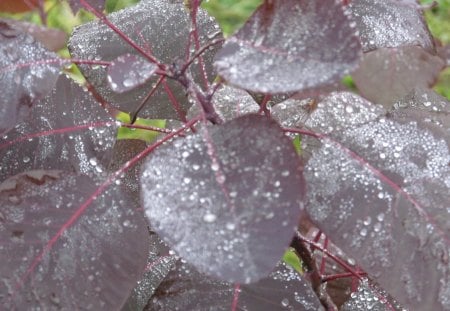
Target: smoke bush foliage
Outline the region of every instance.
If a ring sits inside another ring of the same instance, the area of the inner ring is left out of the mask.
[[[62,59],[48,49],[54,39],[45,27],[38,28],[5,19],[0,20],[0,129],[2,136],[0,142],[0,305],[9,310],[398,310],[450,310],[450,103],[430,89],[440,71],[448,65],[444,48],[437,46],[423,19],[424,8],[412,0],[265,0],[241,28],[225,39],[213,17],[200,7],[200,1],[150,0],[108,15],[103,14],[104,1],[69,0],[74,11],[82,7],[98,18],[75,29],[68,40],[71,59]],[[87,82],[81,87],[65,74],[76,63]],[[347,89],[340,80],[351,73],[358,92]]]

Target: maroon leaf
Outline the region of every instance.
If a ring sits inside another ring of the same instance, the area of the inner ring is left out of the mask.
[[[86,173],[90,172],[98,174],[104,172],[106,167],[109,163],[110,157],[109,153],[114,143],[116,130],[115,122],[87,91],[83,90],[80,86],[64,75],[61,75],[54,90],[47,97],[40,101],[33,107],[31,116],[21,124],[0,139],[0,181],[10,176],[32,169],[61,169],[67,171]]]
[[[265,117],[254,115],[247,115],[233,120],[219,127],[205,128],[199,133],[174,142],[173,145],[157,149],[144,165],[143,173],[141,179],[143,204],[152,227],[171,248],[200,271],[227,281],[247,283],[256,281],[267,275],[273,268],[290,242],[302,210],[303,186],[301,171],[301,164],[290,141],[283,133],[275,122]]]
[[[66,33],[59,29],[49,28],[27,22],[16,20],[4,19],[0,19],[0,23],[4,22],[17,29],[21,31],[29,34],[42,44],[47,49],[51,51],[57,51],[65,47],[67,37]]]
[[[434,83],[438,75],[445,65],[444,61],[437,56],[431,55],[422,48],[417,46],[412,46],[408,47],[379,49],[365,54],[358,68],[353,74],[354,81],[363,96],[376,103],[384,105],[386,108],[390,108],[394,102],[402,98],[412,90],[417,87],[429,87]]]
[[[311,190],[308,194],[308,211],[313,221],[340,247],[351,256],[384,288],[402,304],[412,309],[446,310],[450,289],[449,234],[450,222],[449,207],[450,154],[447,142],[431,130],[424,129],[415,122],[397,122],[380,117],[370,122],[337,132],[330,132],[330,138],[323,138],[321,148],[313,154],[305,169],[306,179]],[[317,114],[317,119],[326,112],[319,108],[313,114]],[[313,116],[306,123],[314,129],[321,129],[309,123]],[[344,115],[345,107],[335,114]],[[332,121],[328,126],[339,127]]]
[[[245,91],[229,86],[224,85],[217,90],[212,98],[212,103],[216,111],[223,120],[229,121],[239,116],[250,113],[257,113],[259,110],[259,106],[252,97]],[[188,117],[194,117],[200,113],[200,109],[197,105],[193,105],[190,109],[188,113]]]
[[[173,255],[174,252],[167,247],[154,232],[150,232],[150,249],[147,262],[147,266],[143,275],[133,290],[132,294],[128,299],[121,311],[128,311],[143,310],[148,303],[151,297],[162,282],[173,268],[178,260],[177,256]]]
[[[56,54],[49,52],[44,48],[29,35],[21,32],[3,21],[0,21],[0,88],[2,92],[0,99],[0,134],[3,134],[12,128],[28,114],[30,108],[36,100],[44,96],[51,91],[57,79],[61,62]]]
[[[27,310],[39,308],[44,310],[61,309],[74,310],[78,309],[109,310],[118,308],[124,303],[145,266],[148,249],[146,227],[141,215],[128,206],[128,198],[116,184],[102,193],[93,194],[99,183],[86,176],[65,174],[59,171],[31,171],[11,178],[0,184],[0,250],[0,276],[2,280],[0,284],[0,304],[7,310]]]
[[[384,48],[419,45],[430,52],[434,50],[433,40],[431,36],[424,20],[422,10],[415,0],[351,0],[350,3],[350,8],[360,36],[362,45],[365,52],[380,48]]]
[[[355,67],[360,57],[360,45],[355,30],[352,26],[340,2],[325,0],[310,1],[306,0],[286,0],[284,1],[267,1],[259,8],[245,25],[233,36],[227,40],[222,49],[216,56],[215,65],[220,75],[230,83],[242,88],[256,92],[271,93],[293,92],[330,83],[340,79],[347,72]]]
[[[301,276],[283,263],[279,263],[274,271],[267,277],[253,284],[239,286],[215,280],[198,272],[187,264],[178,263],[177,269],[171,272],[158,289],[150,301],[146,310],[265,310],[293,310],[304,311],[309,310],[319,311],[324,309],[309,285],[303,280]]]
[[[105,0],[85,0],[90,6],[99,11],[103,11],[105,3]],[[81,8],[85,8],[81,2],[80,0],[68,0],[68,2],[71,8],[73,13],[76,14]]]
[[[108,19],[115,25],[120,25],[120,30],[129,38],[148,53],[152,53],[159,60],[164,63],[170,64],[182,62],[187,56],[187,51],[191,28],[191,22],[188,11],[182,2],[159,0],[157,1],[143,1],[133,7],[108,15]],[[92,58],[112,61],[123,55],[128,53],[141,56],[134,48],[125,42],[111,29],[100,21],[94,21],[78,27],[73,33],[69,43],[69,50],[74,57],[84,59]],[[108,102],[112,103],[124,111],[133,111],[150,91],[157,78],[155,77],[143,85],[130,91],[118,94],[111,89],[107,77],[107,69],[102,67],[80,66],[81,70],[87,79]],[[174,108],[173,101],[177,101],[182,110],[186,111],[190,104],[187,99],[185,89],[174,80],[167,80],[159,86],[155,94],[149,99],[147,104],[142,111],[142,116],[153,118],[181,119],[179,115]],[[200,8],[197,18],[200,43],[203,44],[209,40],[208,34],[217,34],[218,25]],[[212,59],[215,49],[210,49],[203,55],[206,71],[210,79],[214,78],[212,71]],[[192,74],[197,82],[202,82],[199,66],[193,66]],[[167,86],[171,91],[172,95],[168,95],[166,90]]]
[[[120,56],[115,60],[112,63],[108,68],[108,82],[111,88],[114,92],[121,93],[131,90],[147,82],[153,75],[157,69],[157,66],[153,63],[151,63],[143,58],[136,55],[128,54]]]
[[[371,283],[368,279],[363,279],[360,283],[358,287],[357,291],[352,293],[350,298],[343,306],[340,310],[343,311],[350,311],[373,310],[382,311],[405,310],[399,305],[395,301],[391,301],[390,300],[388,304],[384,299],[380,299],[380,292],[385,295],[388,293],[383,293],[381,289],[377,288],[375,289],[378,291],[374,291],[375,284]]]
[[[446,140],[450,145],[450,102],[445,98],[436,93],[430,89],[423,89],[419,88],[415,89],[406,96],[394,104],[393,109],[389,112],[389,116],[393,119],[404,122],[405,121],[413,120],[428,128],[432,127],[435,131],[439,131],[442,135],[447,136]]]

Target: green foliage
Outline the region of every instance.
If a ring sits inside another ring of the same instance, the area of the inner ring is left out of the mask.
[[[207,0],[202,3],[202,7],[208,11],[208,13],[215,17],[217,21],[221,27],[223,32],[225,36],[229,36],[242,26],[255,10],[258,6],[262,4],[263,0]]]
[[[425,10],[425,17],[429,27],[432,34],[437,38],[444,44],[450,44],[450,0],[421,0],[421,4],[426,4],[428,5],[434,2],[437,2],[437,5],[430,10]]]
[[[124,127],[120,127],[118,131],[117,139],[138,139],[143,140],[149,143],[155,140],[159,134],[159,132],[146,130],[142,129],[132,129]],[[135,125],[148,126],[163,128],[165,127],[165,120],[153,120],[137,118]],[[130,123],[130,115],[126,113],[122,112],[115,118],[120,121],[126,123]]]
[[[138,3],[141,0],[107,0],[105,4],[105,10],[107,13],[111,13],[120,10]]]
[[[285,253],[283,257],[283,261],[292,267],[298,272],[302,275],[304,271],[303,271],[301,262],[299,258],[296,254],[293,249],[289,248]]]

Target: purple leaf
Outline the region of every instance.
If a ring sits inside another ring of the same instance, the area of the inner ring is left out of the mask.
[[[391,118],[401,122],[412,120],[417,120],[418,123],[428,128],[432,127],[436,131],[438,131],[447,136],[447,141],[450,145],[450,102],[445,98],[436,93],[430,89],[423,89],[419,88],[415,89],[406,96],[394,104],[393,109],[388,113]]]
[[[358,287],[357,291],[353,292],[350,298],[343,306],[340,310],[343,311],[354,311],[369,310],[384,311],[401,310],[405,310],[394,301],[387,302],[383,299],[380,299],[380,294],[388,295],[378,288],[374,291],[375,284],[372,284],[368,279],[363,279],[360,283]]]
[[[147,266],[143,275],[133,290],[132,294],[128,299],[121,311],[127,311],[144,310],[154,292],[174,267],[179,257],[173,255],[173,253],[159,238],[154,232],[150,232],[150,249],[147,262]]]
[[[242,115],[250,113],[257,113],[259,110],[259,106],[252,97],[245,91],[230,86],[224,85],[217,90],[212,98],[212,103],[216,111],[222,119],[226,121],[230,121],[235,118]],[[188,117],[194,117],[200,113],[200,109],[197,105],[193,105],[190,109],[188,113]]]
[[[433,40],[425,23],[422,10],[415,0],[351,0],[349,6],[358,29],[362,45],[365,52],[381,48],[390,48],[395,47],[419,45],[430,52],[434,50]]]
[[[279,263],[274,271],[267,277],[253,284],[243,285],[238,288],[231,283],[221,282],[210,278],[198,272],[193,268],[185,264],[178,263],[177,269],[172,271],[164,281],[149,302],[149,310],[257,310],[280,310],[317,311],[324,310],[317,297],[308,283],[303,280],[299,274],[283,263]]]
[[[105,0],[85,0],[85,2],[86,2],[95,9],[101,12],[102,11],[103,11],[105,3]],[[81,8],[85,8],[80,1],[81,0],[68,0],[68,2],[71,8],[73,13],[76,14]]]
[[[448,194],[450,190],[450,156],[448,143],[432,130],[426,130],[416,122],[397,122],[381,117],[373,121],[340,131],[332,131],[329,138],[322,138],[322,147],[313,154],[305,170],[309,191],[307,208],[312,220],[340,247],[357,261],[370,276],[406,307],[419,310],[447,310],[450,287],[449,237],[450,217],[448,209],[450,202]],[[307,123],[314,130],[321,129],[309,121],[329,112],[317,108]],[[345,115],[345,106],[336,114]],[[333,120],[328,126],[340,127]]]
[[[417,87],[428,87],[432,85],[445,65],[444,61],[437,56],[431,55],[422,48],[417,46],[411,46],[409,47],[380,49],[365,54],[358,68],[353,74],[354,81],[363,96],[376,103],[384,105],[386,108],[390,108],[394,102],[402,98],[412,90]]]
[[[66,33],[59,29],[49,28],[27,22],[17,20],[3,19],[0,18],[0,23],[4,22],[17,29],[21,31],[29,34],[42,44],[47,49],[51,51],[57,51],[65,47],[66,43],[67,37]]]
[[[280,93],[297,91],[330,83],[340,79],[344,74],[355,67],[360,57],[360,45],[355,30],[352,26],[340,2],[336,1],[320,0],[312,1],[304,0],[266,1],[236,34],[228,39],[221,50],[216,56],[215,65],[220,75],[231,84],[251,91],[267,93]]]
[[[176,2],[162,0],[144,1],[133,7],[108,15],[108,19],[115,25],[120,25],[119,29],[138,45],[148,53],[152,53],[160,61],[168,64],[179,63],[187,57],[189,40],[191,28],[191,22],[188,11],[182,2]],[[141,55],[114,32],[100,21],[94,21],[83,25],[77,28],[70,39],[69,49],[73,57],[84,59],[92,58],[113,61],[118,57],[125,54]],[[130,91],[119,94],[113,91],[108,82],[106,68],[89,66],[80,66],[81,70],[87,79],[106,100],[124,111],[133,111],[150,91],[157,78],[155,77],[143,85]],[[141,112],[143,117],[167,119],[180,119],[180,116],[173,107],[173,99],[177,101],[183,111],[186,112],[190,104],[187,99],[185,89],[175,81],[168,79],[159,86],[155,94],[149,99],[147,104]],[[200,45],[205,44],[209,39],[208,35],[217,34],[218,26],[204,11],[200,9],[197,17]],[[202,55],[209,80],[214,78],[212,67],[212,56],[215,51],[215,47]],[[193,64],[192,71],[195,81],[202,82],[199,66]],[[167,94],[166,87],[171,90],[173,98]]]
[[[143,173],[141,179],[143,204],[152,227],[171,248],[200,271],[223,280],[245,283],[254,282],[267,275],[274,267],[289,244],[300,217],[304,189],[300,162],[290,141],[283,133],[275,122],[265,117],[254,115],[247,115],[216,127],[202,129],[199,134],[189,136],[182,140],[176,140],[172,145],[157,149],[144,165]]]
[[[108,168],[108,171],[113,172],[120,169],[123,165],[145,149],[147,145],[144,141],[135,139],[121,139],[115,141],[110,161]],[[129,192],[134,201],[137,205],[141,204],[139,202],[140,185],[139,181],[140,169],[142,165],[142,160],[133,165],[130,169],[126,171],[121,179],[121,181]]]
[[[0,181],[10,176],[32,169],[61,169],[67,171],[86,173],[90,172],[98,174],[104,172],[110,158],[110,154],[115,138],[116,129],[115,122],[87,91],[65,76],[61,75],[53,91],[33,107],[32,112],[27,121],[21,124],[0,139]]]
[[[108,67],[108,77],[107,77],[109,85],[114,92],[121,93],[131,90],[147,82],[153,75],[157,69],[157,66],[153,63],[151,63],[143,58],[132,54],[127,54],[120,56]]]
[[[74,310],[78,309],[109,310],[120,307],[125,301],[144,268],[147,259],[148,243],[145,237],[147,230],[141,214],[128,206],[128,197],[121,192],[119,186],[114,185],[102,193],[93,194],[99,184],[87,176],[66,174],[59,171],[31,171],[11,178],[0,184],[0,232],[1,236],[0,249],[0,276],[2,280],[0,284],[0,304],[8,310],[27,310],[38,308],[44,310],[61,309]]]
[[[6,132],[12,128],[19,122],[25,118],[29,111],[30,107],[34,104],[36,100],[44,96],[52,90],[59,74],[61,62],[57,55],[48,51],[44,48],[29,35],[21,32],[3,21],[0,21],[0,88],[2,92],[0,99],[0,135]]]

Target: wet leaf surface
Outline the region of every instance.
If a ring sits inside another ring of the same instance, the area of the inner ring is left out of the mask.
[[[150,248],[146,268],[143,275],[133,290],[132,294],[128,299],[121,311],[130,311],[143,310],[149,302],[154,293],[161,283],[166,278],[170,271],[174,269],[175,265],[179,258],[166,246],[154,232],[150,231],[149,233],[150,237]]]
[[[44,96],[52,90],[59,74],[61,63],[57,55],[47,50],[30,35],[22,32],[5,22],[0,20],[0,88],[2,92],[0,99],[0,134],[5,133],[26,117],[29,112],[30,107],[40,98]]]
[[[433,40],[425,23],[422,11],[416,1],[412,0],[401,1],[395,0],[352,0],[349,5],[353,18],[356,23],[363,49],[366,52],[380,48],[384,48],[419,45],[430,52],[434,50]]]
[[[118,93],[122,93],[133,89],[145,83],[152,77],[158,67],[153,63],[151,63],[143,58],[136,55],[128,54],[120,56],[115,60],[112,63],[108,68],[108,75],[107,79],[112,90]]]
[[[314,222],[340,247],[351,256],[378,282],[404,306],[415,309],[447,310],[450,286],[449,265],[448,261],[450,217],[448,210],[449,203],[450,155],[447,142],[434,133],[433,129],[425,130],[415,122],[397,122],[381,117],[370,122],[338,132],[330,132],[331,139],[322,139],[323,145],[309,160],[305,173],[309,188],[307,209]],[[319,109],[313,113],[321,113]]]
[[[218,89],[212,98],[212,103],[216,111],[219,115],[224,121],[229,121],[242,115],[250,113],[257,113],[259,110],[259,106],[249,93],[240,89],[225,85]],[[193,117],[199,114],[200,112],[198,105],[193,105],[190,109],[188,113],[188,118]]]
[[[311,88],[337,81],[347,72],[355,67],[360,57],[360,43],[343,8],[341,3],[323,0],[314,1],[300,0],[267,2],[259,8],[244,26],[236,34],[229,38],[215,58],[215,65],[220,75],[231,84],[251,91],[267,93],[278,93],[298,91],[304,89]]]
[[[27,310],[39,308],[46,310],[66,309],[71,310],[80,309],[87,310],[114,309],[123,304],[144,269],[148,252],[148,240],[141,238],[147,234],[146,226],[141,214],[129,207],[127,196],[120,191],[120,186],[114,185],[101,194],[85,209],[87,199],[92,196],[99,183],[87,176],[67,174],[60,171],[31,171],[11,178],[0,184],[0,260],[2,264],[0,268],[0,304],[8,310]]]
[[[116,127],[114,121],[90,94],[66,76],[61,75],[54,89],[48,96],[41,100],[34,106],[28,119],[0,138],[0,181],[10,176],[32,169],[60,169],[73,172],[102,174],[110,160],[110,153],[115,139]]]
[[[262,116],[247,115],[226,123],[222,126],[202,129],[200,133],[175,141],[171,145],[157,149],[144,165],[141,180],[143,204],[151,226],[171,248],[200,271],[224,280],[246,283],[257,281],[269,273],[281,257],[289,244],[300,216],[304,188],[301,172],[301,164],[290,141],[283,133],[275,122]]]
[[[352,74],[356,86],[363,96],[377,104],[381,104],[388,109],[398,100],[407,95],[409,92],[418,87],[427,88],[435,82],[440,72],[444,68],[445,64],[440,57],[430,54],[420,47],[416,46],[380,49],[365,54],[358,68]]]
[[[27,22],[17,20],[7,19],[0,18],[0,23],[5,22],[17,29],[21,31],[29,34],[35,38],[38,41],[47,49],[55,52],[65,47],[67,38],[67,35],[63,31],[58,29],[41,26]]]
[[[450,146],[450,102],[445,98],[436,93],[430,89],[416,88],[403,98],[394,104],[393,108],[389,112],[389,117],[400,122],[407,122],[410,120],[415,120],[422,126],[426,128],[433,128],[436,134],[439,132],[441,136],[447,137],[446,141]]]
[[[105,0],[85,0],[87,3],[95,9],[101,12],[102,11],[103,11],[105,3]],[[80,9],[85,8],[80,1],[81,0],[68,0],[68,2],[74,14],[76,14]]]
[[[198,272],[192,267],[186,264],[178,263],[176,269],[171,272],[158,289],[145,310],[199,310],[203,311],[210,310],[247,310],[251,311],[262,310],[296,310],[301,311],[312,310],[317,311],[324,310],[308,283],[304,281],[298,273],[283,263],[279,263],[274,271],[267,277],[253,284],[241,285],[237,294],[234,284],[215,280]]]
[[[181,2],[160,0],[156,1],[143,1],[133,7],[108,15],[108,19],[115,25],[119,25],[120,30],[147,52],[152,52],[154,56],[162,62],[171,65],[175,63],[178,65],[188,58],[188,43],[191,23],[188,11]],[[129,53],[136,56],[142,56],[107,26],[100,21],[96,21],[79,26],[73,33],[69,43],[69,49],[73,57],[84,59],[91,58],[112,61],[125,54]],[[107,101],[115,105],[121,110],[129,112],[135,109],[152,88],[152,84],[156,82],[157,76],[145,84],[130,91],[118,94],[111,89],[107,77],[107,69],[103,67],[79,66],[82,72],[88,80]],[[141,116],[156,119],[180,119],[165,88],[169,87],[175,99],[186,113],[190,104],[186,98],[185,91],[177,82],[169,79],[166,86],[162,84],[141,112]],[[208,35],[217,34],[218,26],[203,10],[199,10],[197,20],[201,45],[205,44],[209,39]],[[203,54],[203,58],[209,79],[213,80],[212,58],[216,49],[212,49]],[[196,82],[202,82],[198,64],[194,64],[192,72]]]

